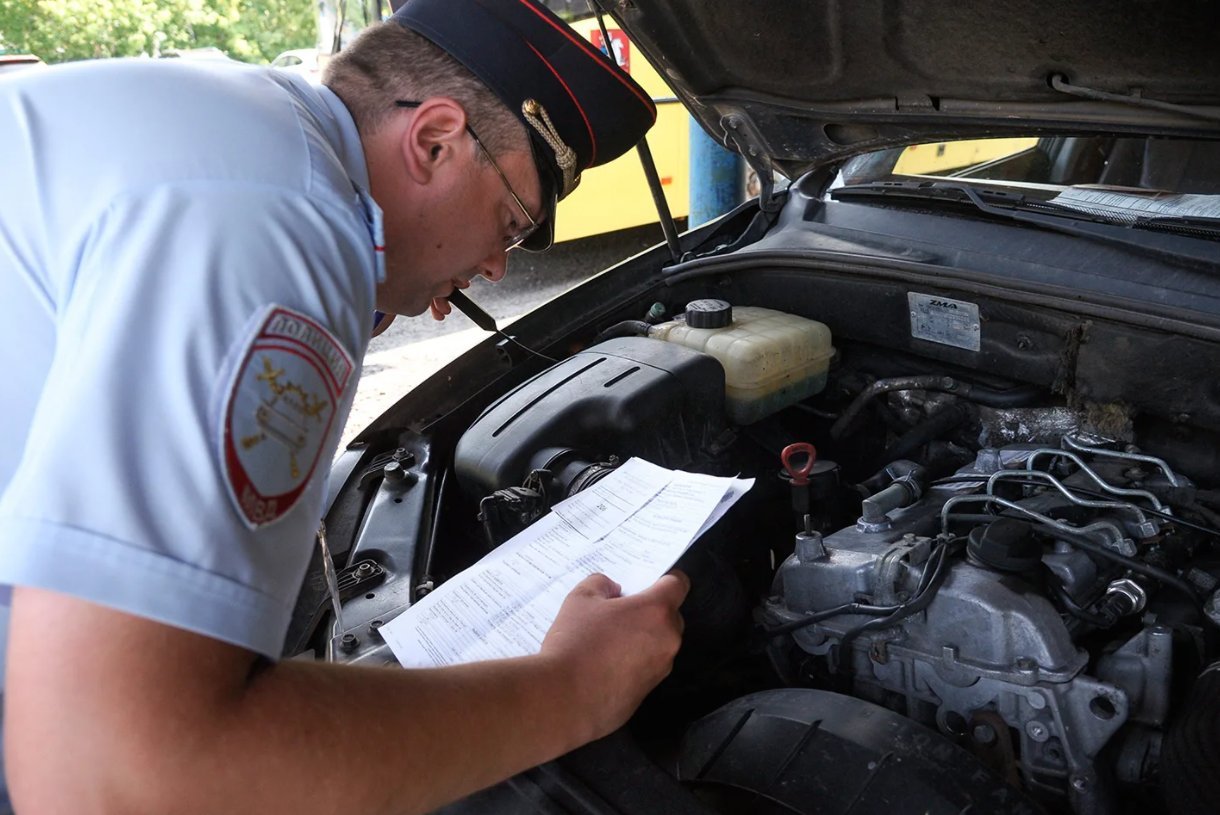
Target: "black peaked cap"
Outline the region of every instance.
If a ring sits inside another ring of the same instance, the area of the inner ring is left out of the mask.
[[[525,244],[525,249],[544,250],[553,242],[555,205],[574,189],[583,170],[611,161],[637,144],[656,120],[656,108],[649,95],[625,72],[544,6],[530,0],[408,0],[390,19],[430,40],[468,68],[519,118],[531,138],[531,145],[543,187],[546,222]]]

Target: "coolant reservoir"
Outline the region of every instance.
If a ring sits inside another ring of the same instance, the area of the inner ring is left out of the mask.
[[[680,344],[713,356],[723,365],[726,375],[726,407],[730,419],[740,425],[749,424],[821,391],[825,387],[830,359],[833,353],[830,330],[824,323],[761,307],[734,307],[722,300],[697,300],[687,305],[686,313],[674,320],[654,326],[649,331],[650,337]]]

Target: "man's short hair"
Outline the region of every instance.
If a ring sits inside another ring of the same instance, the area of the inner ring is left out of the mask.
[[[430,97],[443,96],[457,101],[466,112],[468,122],[492,154],[528,150],[528,138],[518,118],[470,71],[447,53],[422,36],[396,23],[387,21],[369,27],[354,41],[329,61],[321,81],[343,99],[362,135],[374,132],[399,110],[394,104],[396,100],[422,101]]]

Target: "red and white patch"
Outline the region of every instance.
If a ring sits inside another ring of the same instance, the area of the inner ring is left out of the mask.
[[[277,521],[291,509],[309,484],[332,428],[339,403],[350,380],[354,365],[351,356],[331,333],[307,316],[279,306],[272,308],[247,346],[224,406],[222,454],[227,485],[238,512],[252,529]]]

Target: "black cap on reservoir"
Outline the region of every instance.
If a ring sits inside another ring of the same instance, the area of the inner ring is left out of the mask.
[[[530,137],[532,152],[542,181],[545,222],[522,246],[539,252],[553,243],[556,202],[573,192],[584,170],[613,160],[637,144],[656,119],[656,108],[649,95],[626,73],[548,9],[532,0],[407,0],[390,19],[428,39],[467,67],[520,119]]]
[[[727,301],[716,299],[701,299],[689,302],[685,309],[684,314],[687,324],[692,328],[701,328],[716,329],[729,326],[732,322],[732,307]]]

